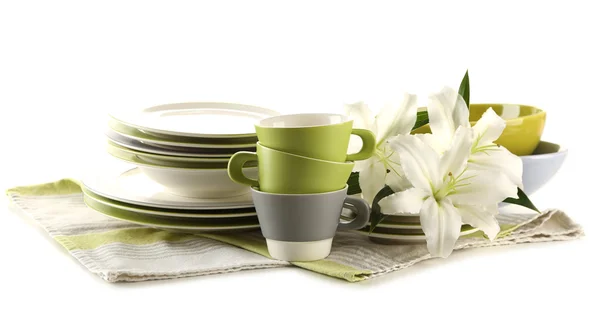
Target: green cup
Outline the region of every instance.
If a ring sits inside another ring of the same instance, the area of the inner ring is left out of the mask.
[[[285,152],[318,159],[336,162],[341,162],[363,160],[369,158],[374,152],[376,140],[374,135],[371,131],[363,129],[352,129],[353,121],[341,114],[308,113],[310,114],[297,114],[276,116],[264,119],[254,125],[260,143],[267,147]],[[362,139],[363,146],[359,152],[347,155],[351,133],[358,136]]]
[[[256,153],[243,151],[235,153],[231,158],[228,165],[228,176],[235,182],[257,187],[263,192],[287,194],[309,194],[329,192],[344,188],[354,166],[354,162],[344,162],[344,163],[321,160],[297,155],[272,149],[264,146],[258,141]],[[243,174],[242,167],[251,161],[258,161],[259,173],[258,179],[250,179]]]

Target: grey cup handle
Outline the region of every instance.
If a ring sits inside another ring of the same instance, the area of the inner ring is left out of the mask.
[[[354,219],[348,222],[340,222],[338,226],[338,230],[346,230],[359,229],[364,227],[368,224],[370,216],[370,208],[368,203],[364,200],[360,198],[354,197],[346,197],[343,203],[352,206],[350,209],[352,209],[356,215]]]

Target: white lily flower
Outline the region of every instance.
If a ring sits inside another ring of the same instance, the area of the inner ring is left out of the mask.
[[[468,161],[470,170],[494,170],[504,174],[518,187],[522,187],[522,160],[503,147],[492,143],[500,137],[506,125],[505,121],[496,114],[490,107],[473,127],[474,133],[474,140],[471,150],[471,154]],[[451,141],[458,126],[471,127],[469,120],[469,112],[463,99],[455,90],[445,86],[439,93],[430,95],[430,101],[427,107],[432,135],[426,134],[420,136],[423,141],[442,153],[451,145]]]
[[[403,174],[397,154],[389,147],[387,140],[397,135],[406,135],[410,133],[416,121],[417,105],[415,95],[405,94],[403,100],[399,105],[390,103],[385,105],[375,117],[365,103],[361,102],[343,106],[346,114],[354,120],[353,127],[371,130],[376,136],[376,148],[373,156],[366,160],[356,162],[354,170],[360,172],[359,182],[362,192],[362,197],[371,204],[375,196],[384,186],[388,185],[395,190],[405,189],[409,184]],[[358,151],[361,145],[351,142],[349,151]]]
[[[473,170],[468,167],[468,160],[474,140],[473,136],[474,130],[469,127],[458,126],[446,151],[442,155],[416,135],[399,135],[390,140],[390,146],[398,155],[406,177],[413,187],[385,197],[378,203],[384,214],[419,214],[421,225],[426,236],[428,251],[435,257],[446,257],[450,255],[459,236],[462,224],[465,223],[482,230],[491,240],[497,235],[500,229],[495,216],[498,211],[498,203],[509,197],[517,197],[517,188],[505,175],[493,170]]]

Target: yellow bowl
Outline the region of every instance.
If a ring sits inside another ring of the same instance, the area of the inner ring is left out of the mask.
[[[538,108],[532,106],[512,104],[470,104],[470,118],[471,125],[474,125],[481,117],[486,110],[491,107],[499,116],[505,120],[506,126],[502,134],[495,143],[503,146],[516,155],[520,156],[532,154],[540,142],[545,125],[546,117],[546,112]],[[415,130],[411,133],[431,133],[429,125],[426,125]]]

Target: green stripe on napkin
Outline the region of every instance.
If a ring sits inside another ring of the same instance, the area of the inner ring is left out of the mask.
[[[291,263],[270,259],[264,238],[257,232],[226,234],[209,233],[198,235],[168,232],[145,227],[108,217],[87,207],[84,203],[79,183],[71,179],[65,179],[55,182],[38,185],[17,187],[6,191],[10,201],[38,222],[56,241],[62,245],[91,272],[110,282],[164,279],[231,272],[242,270],[287,266]],[[296,262],[291,264],[308,270],[353,282],[360,281],[405,268],[430,258],[425,245],[385,245],[373,243],[365,236],[350,232],[337,232],[330,256],[323,260],[311,262]],[[480,231],[461,238],[456,244],[455,249],[534,242],[577,239],[583,235],[583,230],[563,212],[558,210],[549,210],[541,214],[499,214],[502,231],[494,241],[488,241]]]

